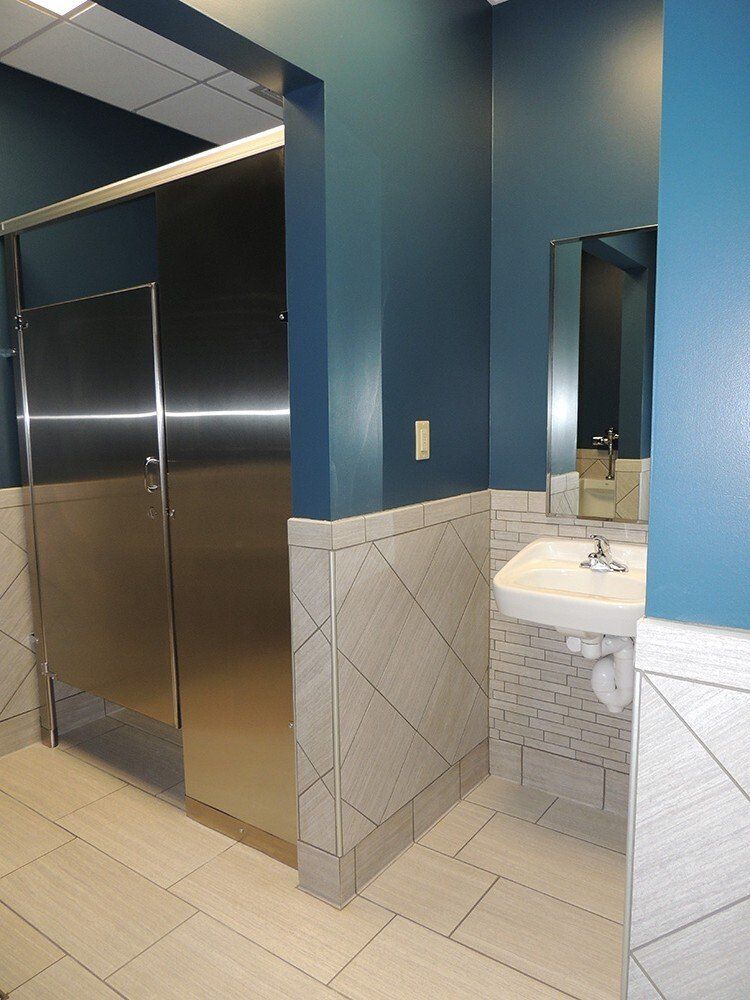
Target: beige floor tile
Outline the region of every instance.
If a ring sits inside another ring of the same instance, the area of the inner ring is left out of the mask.
[[[0,880],[0,898],[87,968],[102,978],[112,973],[191,915],[191,907],[83,842],[74,840]]]
[[[60,959],[63,953],[37,931],[5,906],[0,903],[0,990],[9,992]]]
[[[356,898],[341,912],[299,890],[296,871],[245,846],[237,845],[174,886],[172,892],[319,980],[327,983],[387,923],[391,915],[367,900]]]
[[[70,840],[72,835],[9,796],[0,791],[0,877],[58,847]]]
[[[498,813],[459,853],[459,858],[505,877],[616,921],[623,920],[625,875],[625,860],[622,855],[562,834]]]
[[[330,984],[340,993],[354,1000],[491,1000],[562,1000],[563,994],[409,921],[397,916]]]
[[[69,749],[68,753],[108,772],[152,794],[156,794],[179,783],[183,778],[182,748],[129,725],[123,725],[112,731]]]
[[[56,819],[112,792],[122,786],[122,782],[98,769],[83,762],[58,749],[51,750],[39,745],[32,745],[0,759],[0,789],[51,819]]]
[[[622,926],[522,886],[500,879],[454,934],[454,939],[581,1000],[617,1000],[619,996],[620,962]]]
[[[129,1000],[287,1000],[292,997],[307,1000],[324,1000],[335,995],[327,987],[204,914],[197,914],[111,977],[108,981]]]
[[[60,736],[58,747],[62,749],[68,749],[79,744],[117,728],[122,724],[107,715],[86,723],[71,730]]]
[[[494,775],[490,775],[466,796],[468,801],[526,820],[535,822],[555,800],[555,796],[535,788],[514,783]]]
[[[12,993],[12,1000],[117,1000],[118,995],[111,989],[72,959],[67,956],[43,972]]]
[[[454,807],[424,835],[420,838],[419,843],[448,855],[455,856],[466,844],[494,815],[494,811],[468,801],[461,801]]]
[[[414,845],[394,862],[364,890],[363,896],[382,906],[443,934],[450,934],[495,880],[492,875],[419,845]]]
[[[160,721],[150,718],[132,710],[121,709],[111,713],[109,717],[114,720],[145,732],[180,746],[182,745],[182,734],[181,730]]]
[[[185,784],[183,780],[176,785],[158,794],[157,798],[162,800],[184,811],[185,806]]]
[[[539,821],[539,825],[573,836],[621,853],[625,853],[627,834],[627,817],[589,807],[563,799],[558,799]]]
[[[168,804],[136,788],[126,787],[60,820],[62,826],[106,854],[161,886],[166,888],[229,848],[234,841],[195,822]]]

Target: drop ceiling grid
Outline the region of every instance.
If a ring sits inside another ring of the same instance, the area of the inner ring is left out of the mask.
[[[0,0],[0,62],[212,142],[223,143],[274,127],[283,119],[283,109],[251,91],[255,83],[93,3],[62,16],[43,12],[19,0]]]

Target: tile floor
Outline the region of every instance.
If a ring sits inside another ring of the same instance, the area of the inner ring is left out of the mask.
[[[16,1000],[220,1000],[345,997],[355,1000],[470,1000],[551,1000],[562,997],[607,1000],[619,997],[620,936],[624,890],[624,820],[492,776],[484,781],[340,912],[299,891],[295,871],[188,820],[179,807],[183,796],[181,753],[175,735],[135,727],[133,717],[126,713],[91,723],[65,738],[54,752],[35,745],[0,759],[0,994]]]

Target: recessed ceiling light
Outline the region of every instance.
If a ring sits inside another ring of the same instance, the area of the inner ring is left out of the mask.
[[[66,15],[79,8],[91,5],[89,0],[85,3],[80,0],[31,0],[29,5],[35,6],[54,14],[61,16]]]

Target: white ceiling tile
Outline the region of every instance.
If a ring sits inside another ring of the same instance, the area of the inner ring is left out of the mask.
[[[28,6],[17,0],[0,0],[0,52],[1,52],[18,43],[28,36],[52,23],[53,17]]]
[[[73,23],[154,60],[199,81],[223,72],[223,67],[191,51],[100,6],[94,6],[73,18]]]
[[[252,93],[252,88],[257,87],[257,83],[233,72],[227,72],[221,76],[211,80],[210,85],[219,90],[281,119],[283,118],[283,108],[257,94]]]
[[[1,61],[9,65],[82,93],[125,109],[132,110],[191,84],[190,78],[166,68],[67,22],[60,23],[8,53]]]
[[[165,99],[144,109],[140,113],[146,117],[215,143],[222,144],[278,126],[278,120],[239,102],[204,85],[199,85],[188,90]]]

